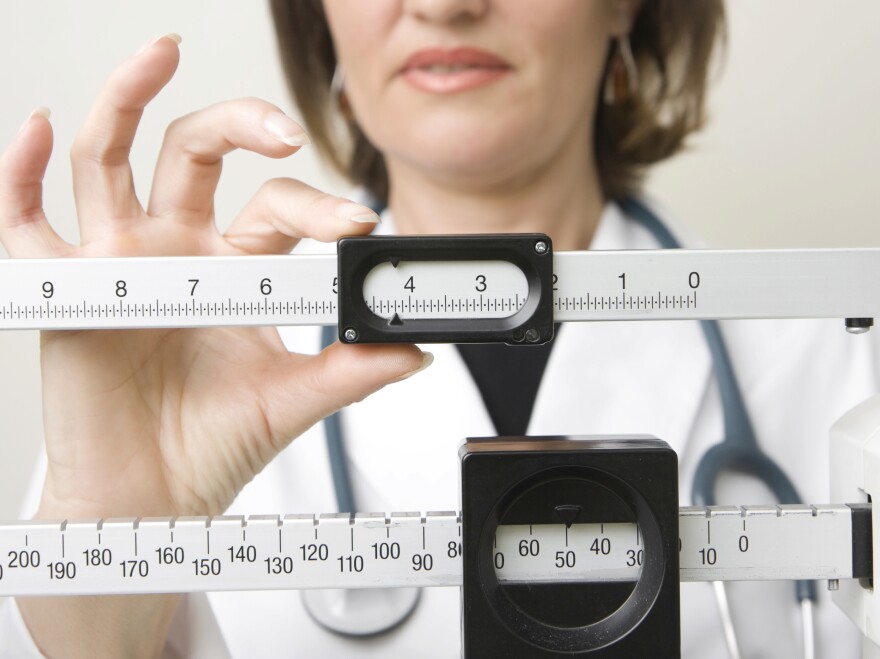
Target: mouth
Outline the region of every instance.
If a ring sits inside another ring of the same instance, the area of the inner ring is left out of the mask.
[[[433,48],[421,50],[410,56],[400,72],[404,80],[419,90],[431,93],[453,93],[466,91],[492,83],[507,75],[512,69],[508,63],[499,57],[485,50],[464,47],[452,49]]]

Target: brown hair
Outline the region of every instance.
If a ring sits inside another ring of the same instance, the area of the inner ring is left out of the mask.
[[[704,102],[714,44],[724,36],[725,21],[722,0],[643,0],[630,34],[630,40],[639,75],[639,90],[623,101],[608,106],[599,99],[594,134],[594,147],[602,192],[607,199],[621,199],[638,191],[647,167],[676,153],[682,146],[686,137],[704,124]],[[381,203],[387,203],[389,182],[383,156],[367,139],[355,122],[348,122],[352,141],[350,157],[344,158],[333,137],[330,87],[336,64],[335,52],[321,0],[270,0],[283,65],[289,85],[313,140],[323,155],[354,183],[363,186]],[[610,44],[606,72],[614,52]]]

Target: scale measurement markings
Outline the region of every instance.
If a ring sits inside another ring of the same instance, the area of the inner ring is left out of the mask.
[[[372,295],[368,307],[376,315],[389,318],[397,313],[403,317],[416,317],[420,318],[429,317],[441,318],[446,315],[452,318],[451,314],[469,314],[475,317],[503,317],[512,315],[521,309],[527,301],[516,296],[487,299],[483,297],[469,298],[465,297],[457,298],[433,298],[417,300],[411,298],[379,299]]]
[[[218,302],[191,304],[178,304],[142,303],[88,304],[84,301],[80,303],[57,305],[46,304],[42,306],[10,304],[0,309],[0,320],[45,320],[71,319],[96,320],[110,318],[145,318],[160,317],[168,321],[179,320],[181,326],[189,325],[188,320],[205,319],[216,319],[215,325],[221,324],[224,318],[239,320],[250,317],[265,319],[276,317],[318,315],[328,316],[337,314],[337,304],[335,300],[300,300],[255,304],[244,301],[225,304]]]
[[[590,294],[574,297],[554,297],[554,310],[558,312],[579,311],[609,311],[613,310],[626,311],[680,310],[687,309],[697,310],[697,293],[695,291],[687,295],[668,296],[661,293],[651,296],[636,296],[623,294],[615,296],[594,296]]]
[[[232,517],[234,516],[89,520],[64,522],[26,521],[0,526],[0,596],[274,589],[452,586],[461,584],[461,519],[455,511],[426,513],[384,513]],[[853,514],[847,505],[682,508],[679,515],[681,580],[845,579],[853,577]],[[499,526],[491,552],[501,582],[636,581],[646,554],[655,549],[645,545],[636,525],[623,523]]]
[[[58,329],[283,325],[320,325],[334,323],[338,309],[335,255],[320,256],[182,257],[68,259],[28,259],[0,260],[0,329]]]

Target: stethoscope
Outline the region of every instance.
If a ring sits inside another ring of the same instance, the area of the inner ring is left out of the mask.
[[[736,380],[731,361],[716,320],[703,320],[700,324],[710,352],[722,402],[724,439],[706,452],[697,463],[692,490],[693,505],[706,506],[717,504],[715,487],[723,471],[734,471],[756,478],[772,491],[780,504],[800,503],[800,499],[793,484],[780,467],[760,447]],[[345,636],[364,637],[382,634],[404,623],[417,607],[420,595],[419,588],[388,589],[303,591],[303,602],[313,619],[328,630]],[[346,454],[340,414],[336,413],[323,420],[335,494],[339,510],[345,512],[357,511]],[[617,202],[624,215],[646,228],[664,249],[676,249],[682,246],[652,210],[633,197]],[[802,610],[804,658],[814,659],[812,603],[816,600],[815,582],[797,581],[796,594]],[[741,659],[724,582],[714,582],[713,587],[721,616],[726,642],[732,659]],[[335,326],[322,328],[322,347],[328,346],[337,339]]]

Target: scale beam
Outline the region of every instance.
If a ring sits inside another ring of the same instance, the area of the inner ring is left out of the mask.
[[[118,519],[56,522],[28,521],[0,525],[0,596],[181,592],[277,589],[461,586],[461,517],[455,512],[348,514],[156,519]],[[870,505],[850,505],[683,508],[679,511],[681,581],[809,579],[851,579],[871,576]],[[544,524],[529,526],[510,525],[498,527],[494,559],[500,583],[599,581],[637,581],[644,551],[636,524],[610,524]]]
[[[545,253],[552,261],[552,276],[537,289],[523,272],[523,267],[490,251],[464,250],[469,258],[451,261],[447,252],[434,261],[422,254],[408,258],[406,249],[395,248],[367,279],[354,287],[345,280],[357,265],[338,261],[336,256],[165,257],[85,259],[21,259],[0,261],[0,329],[106,329],[129,328],[299,325],[332,325],[338,322],[341,290],[355,290],[378,321],[451,323],[463,321],[502,325],[538,298],[552,299],[552,322],[761,318],[872,318],[880,315],[880,249],[770,250],[659,250]],[[466,246],[468,237],[447,239]],[[382,243],[382,238],[361,239]]]

